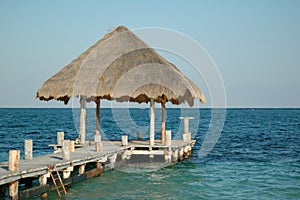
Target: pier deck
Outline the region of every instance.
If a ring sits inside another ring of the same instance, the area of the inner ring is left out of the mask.
[[[33,157],[32,160],[20,160],[19,166],[19,170],[14,172],[9,171],[8,162],[0,162],[0,186],[19,180],[29,178],[42,176],[48,173],[48,166],[52,166],[55,164],[60,171],[65,170],[70,167],[79,166],[94,162],[104,163],[109,166],[115,162],[119,157],[119,160],[130,159],[126,156],[137,155],[166,155],[170,159],[173,155],[173,161],[182,157],[184,153],[188,154],[195,142],[195,140],[185,142],[182,140],[172,140],[171,145],[165,146],[156,141],[154,146],[150,149],[149,141],[136,140],[134,141],[128,141],[128,145],[124,146],[122,145],[121,141],[102,141],[102,149],[99,153],[95,151],[95,144],[92,142],[88,142],[89,145],[81,148],[77,148],[74,152],[70,153],[70,160],[63,160],[62,153],[56,153]],[[113,168],[111,166],[105,169]]]

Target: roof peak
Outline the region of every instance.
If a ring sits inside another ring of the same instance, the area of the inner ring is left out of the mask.
[[[130,29],[129,30],[126,26],[120,25],[111,29],[110,30],[109,32],[105,34],[103,38],[104,40],[108,38],[117,33],[123,32],[127,32],[127,31],[131,32]]]

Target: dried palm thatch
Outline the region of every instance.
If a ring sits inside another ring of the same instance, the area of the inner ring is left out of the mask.
[[[127,28],[123,26],[119,26],[105,35],[104,37],[49,79],[44,84],[36,93],[36,98],[47,101],[53,99],[60,100],[67,104],[69,100],[72,96],[85,96],[88,102],[97,99],[104,99],[120,101],[147,102],[152,98],[157,102],[165,102],[170,101],[174,104],[179,104],[183,102],[187,102],[192,106],[195,99],[199,99],[203,104],[205,101],[205,96],[198,87],[172,64],[162,57],[153,49],[140,39]]]

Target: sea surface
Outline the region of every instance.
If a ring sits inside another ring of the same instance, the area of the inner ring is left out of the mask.
[[[206,133],[218,118],[212,117],[212,112],[222,112],[226,110],[196,109],[167,109],[167,116],[166,129],[172,131],[173,138],[180,138],[183,131],[183,123],[179,116],[191,116],[196,118],[190,121],[190,130],[197,141],[191,158],[179,163],[165,167],[158,167],[151,172],[141,170],[142,166],[133,166],[127,171],[118,169],[107,171],[100,176],[71,186],[65,199],[300,199],[300,109],[227,109],[224,126],[220,130],[221,134],[212,150],[205,157],[199,157],[199,152],[205,139]],[[65,138],[74,140],[78,135],[79,109],[38,109],[24,108],[6,109],[2,108],[0,112],[0,161],[8,160],[8,150],[13,149],[21,149],[21,157],[24,157],[23,145],[24,139],[32,139],[34,146],[33,156],[51,153],[53,149],[47,146],[56,142],[56,131],[65,131]],[[130,139],[136,139],[137,133],[142,133],[144,138],[149,138],[149,109],[108,109],[101,109],[101,130],[102,138],[108,140],[120,140],[122,134],[127,134]],[[95,130],[95,109],[87,109],[87,138],[92,140]],[[161,110],[156,109],[156,133],[160,133]],[[48,199],[57,199],[55,192],[51,192]]]

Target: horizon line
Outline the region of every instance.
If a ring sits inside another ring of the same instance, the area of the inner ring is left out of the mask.
[[[286,106],[277,106],[273,107],[269,106],[244,106],[246,107],[240,106],[229,106],[227,107],[167,107],[167,109],[210,109],[300,109],[300,107]],[[72,109],[73,107],[65,106],[67,107],[55,106],[50,107],[36,106],[0,106],[0,109],[17,109],[15,108],[23,109],[30,108],[35,109],[39,109],[43,108],[48,109]],[[131,108],[144,109],[148,109],[148,107],[112,107],[104,106],[100,108],[105,108],[126,109]],[[93,109],[96,107],[87,107],[87,109]],[[160,109],[160,107],[156,107],[156,109]],[[79,107],[74,107],[76,108],[81,108]]]

